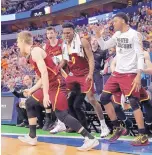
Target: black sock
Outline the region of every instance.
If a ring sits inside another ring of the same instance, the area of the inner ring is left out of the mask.
[[[30,131],[29,135],[31,138],[35,138],[36,136],[36,125],[29,125]]]
[[[139,134],[146,134],[145,128],[141,129],[138,129]]]
[[[93,137],[85,128],[79,133],[84,137],[88,137],[90,139],[94,139],[94,135]]]
[[[112,124],[115,126],[113,127],[120,127],[120,122],[118,120],[114,120],[113,122],[112,120]]]

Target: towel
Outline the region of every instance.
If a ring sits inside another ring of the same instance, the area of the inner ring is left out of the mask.
[[[78,56],[83,57],[84,57],[84,52],[81,41],[80,37],[76,32],[74,36],[74,37],[71,43],[71,45],[69,48],[68,45],[65,41],[63,44],[63,59],[69,61],[70,60],[69,57],[69,53],[72,54],[72,53],[76,53]]]

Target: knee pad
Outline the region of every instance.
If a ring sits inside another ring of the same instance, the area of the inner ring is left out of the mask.
[[[131,96],[129,97],[128,98],[128,99],[130,103],[130,105],[133,111],[137,110],[137,108],[138,110],[140,106],[139,105],[139,99],[135,97]]]
[[[101,104],[106,105],[110,102],[111,102],[111,96],[113,95],[105,92],[104,91],[101,95],[100,99],[101,103]]]
[[[59,110],[55,110],[55,113],[58,119],[62,122],[64,122],[65,119],[68,115],[68,111],[67,110],[61,111]]]
[[[27,99],[25,103],[26,107],[27,114],[28,118],[33,118],[37,116],[36,110],[35,106],[38,104],[40,104],[32,97],[31,97]]]

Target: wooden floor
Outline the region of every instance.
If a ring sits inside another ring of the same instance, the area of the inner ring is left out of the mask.
[[[10,138],[4,137],[2,137],[1,142],[1,149],[2,155],[126,155],[128,154],[112,152],[97,150],[93,150],[86,152],[81,152],[76,150],[76,147],[74,147],[63,145],[52,144],[41,142],[39,142],[37,146],[30,146],[26,144],[21,142],[17,139]]]

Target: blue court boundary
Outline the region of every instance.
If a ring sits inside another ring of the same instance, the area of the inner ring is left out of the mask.
[[[105,139],[99,139],[100,143],[99,146],[98,146],[94,149],[97,150],[109,151],[123,153],[129,154],[140,155],[152,155],[152,142],[150,142],[150,145],[146,146],[141,146],[135,147],[130,144],[131,141],[125,140],[117,140],[117,141],[113,143],[109,143],[109,141]],[[81,146],[83,143],[83,139],[81,138],[75,137],[70,138],[68,137],[64,137],[46,136],[38,136],[38,141],[41,142],[56,144],[65,145],[76,147]],[[6,134],[2,134],[2,137],[8,137],[17,139],[16,138],[20,135],[16,134],[8,135]]]

